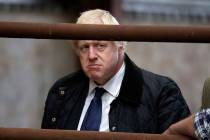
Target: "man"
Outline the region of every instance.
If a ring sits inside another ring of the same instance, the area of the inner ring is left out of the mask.
[[[189,117],[181,121],[170,126],[163,134],[180,135],[187,137],[195,138],[203,140],[209,140],[210,138],[210,108],[206,109],[205,109],[199,112],[194,115],[192,115]]]
[[[73,74],[67,76],[59,80],[54,84],[49,93],[46,102],[42,124],[42,128],[49,129],[91,130],[96,131],[105,131],[149,133],[161,133],[172,124],[188,116],[190,112],[181,94],[180,90],[174,81],[166,77],[160,76],[139,68],[133,63],[125,53],[125,42],[103,41],[89,40],[74,41],[75,46],[75,50],[80,60],[82,70]],[[77,20],[77,24],[110,24],[117,25],[119,24],[115,18],[107,11],[97,9],[84,12]]]

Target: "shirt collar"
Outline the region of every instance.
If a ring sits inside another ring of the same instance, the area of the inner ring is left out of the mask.
[[[120,89],[122,82],[125,72],[125,64],[124,61],[121,67],[118,72],[114,75],[115,76],[111,78],[105,85],[101,86],[100,85],[99,87],[103,87],[106,91],[112,95],[112,96],[117,97],[119,94]],[[89,93],[88,91],[89,95],[91,92],[92,94],[94,89],[96,89],[94,88],[99,86],[93,81],[93,80],[90,79],[89,82]]]

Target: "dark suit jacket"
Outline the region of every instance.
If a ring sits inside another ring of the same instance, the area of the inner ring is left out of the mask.
[[[109,123],[110,131],[123,132],[150,133],[160,133],[167,129],[170,125],[188,116],[190,113],[189,109],[176,83],[169,78],[154,74],[145,70],[138,68],[126,55],[125,60],[126,67],[125,68],[125,73],[119,95],[111,104],[109,115]],[[79,70],[79,72],[69,75],[57,81],[50,90],[46,101],[43,119],[41,127],[47,129],[65,129],[76,130],[85,101],[88,92],[89,80],[83,72]]]

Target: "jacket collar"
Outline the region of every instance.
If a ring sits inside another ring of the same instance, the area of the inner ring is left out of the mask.
[[[140,103],[142,93],[143,85],[143,80],[142,73],[141,69],[134,64],[127,55],[126,53],[125,55],[125,74],[122,83],[120,91],[120,93],[117,99],[136,105]]]
[[[120,90],[119,95],[116,99],[116,101],[118,100],[126,102],[134,105],[138,105],[140,102],[143,90],[143,83],[144,83],[142,74],[142,70],[137,66],[132,61],[127,55],[126,53],[124,58],[125,64],[125,72],[123,80],[121,86]],[[81,77],[86,77],[84,81],[87,85],[89,81],[87,77],[82,70],[81,72],[83,76]]]

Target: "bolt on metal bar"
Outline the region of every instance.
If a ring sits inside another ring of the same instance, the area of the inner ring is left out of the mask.
[[[12,22],[0,21],[0,37],[13,38],[24,38],[47,39],[53,39],[76,40],[104,40],[127,41],[131,41],[154,42],[175,42],[204,43],[210,43],[210,26],[155,26],[121,25],[100,25],[80,24],[58,23],[57,24],[41,23]]]
[[[167,135],[153,134],[133,133],[112,132],[99,132],[83,131],[63,130],[55,130],[39,129],[21,128],[0,128],[0,140],[193,140],[191,139],[186,137],[186,138],[174,135]]]

